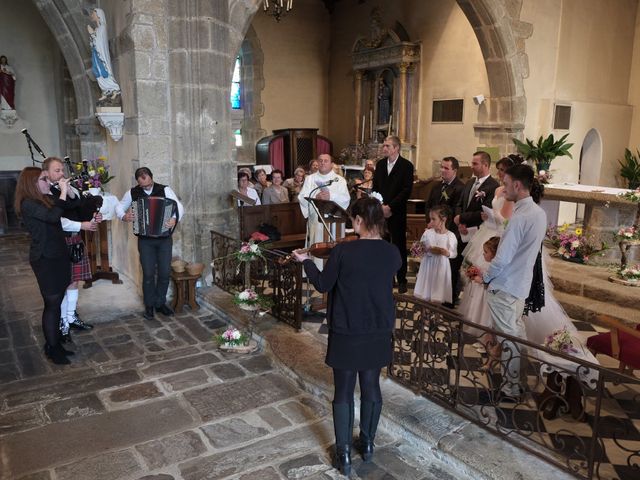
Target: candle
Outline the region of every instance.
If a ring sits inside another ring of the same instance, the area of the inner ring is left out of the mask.
[[[370,108],[369,122],[370,130],[370,141],[373,141],[374,136],[373,133],[374,132],[373,125],[373,112]]]
[[[393,115],[391,114],[389,118],[388,131],[388,136],[392,135],[391,134],[392,126]]]
[[[364,144],[365,130],[366,123],[365,119],[365,115],[364,114],[362,118],[361,133],[361,144]]]

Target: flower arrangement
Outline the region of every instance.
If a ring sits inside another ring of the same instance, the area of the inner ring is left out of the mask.
[[[264,259],[260,244],[255,242],[256,241],[252,238],[247,242],[243,242],[239,250],[235,253],[235,257],[241,262],[249,262],[254,260],[258,258]]]
[[[578,227],[573,230],[570,229],[569,225],[565,223],[561,226],[550,226],[547,230],[546,238],[556,250],[555,254],[566,260],[573,260],[582,263],[587,262],[590,256],[605,249],[607,247],[603,242],[599,248],[593,245],[589,237],[583,235],[583,229]]]
[[[527,160],[531,159],[535,164],[535,171],[540,172],[549,170],[551,163],[555,158],[566,156],[573,158],[569,150],[573,145],[573,143],[567,143],[566,140],[569,134],[566,134],[557,140],[551,134],[547,137],[540,136],[537,143],[527,138],[524,143],[514,137],[512,140],[518,150]]]
[[[214,340],[220,345],[229,346],[236,346],[245,345],[249,340],[248,336],[242,333],[237,329],[233,327],[229,327],[221,333],[214,336]]]
[[[272,306],[272,302],[270,298],[260,295],[251,288],[248,288],[238,293],[234,296],[233,302],[244,310],[255,311],[261,308],[266,309],[270,308]]]
[[[466,268],[464,273],[467,278],[472,279],[476,277],[477,276],[482,276],[482,273],[479,268],[473,265],[471,265]]]
[[[552,175],[550,171],[544,170],[539,170],[538,175],[537,177],[539,182],[543,184],[547,184],[551,183]]]
[[[640,281],[640,264],[636,264],[635,266],[622,268],[617,271],[617,276],[623,280],[632,281]]]
[[[640,229],[633,226],[624,227],[620,228],[616,234],[614,234],[615,239],[621,241],[627,241],[640,240]]]
[[[549,348],[566,354],[577,353],[578,349],[574,346],[571,335],[567,330],[565,326],[563,329],[553,331],[553,333],[545,338],[544,346]]]
[[[618,196],[620,197],[628,200],[635,203],[640,203],[640,188],[622,193],[621,192]]]
[[[83,181],[91,188],[101,188],[115,177],[109,174],[109,167],[104,156],[101,156],[95,159],[83,160],[82,164],[77,164],[75,168],[78,172],[82,172],[86,177]]]
[[[424,243],[420,241],[414,241],[410,249],[410,254],[412,257],[421,258],[426,254],[426,249]]]
[[[350,145],[346,147],[341,150],[338,156],[338,160],[343,164],[361,164],[363,160],[367,159],[367,152],[365,144],[360,143],[358,144]]]

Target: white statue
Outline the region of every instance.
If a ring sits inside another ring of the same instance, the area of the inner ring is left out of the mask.
[[[108,100],[113,102],[119,96],[121,90],[119,85],[114,78],[109,49],[106,20],[105,15],[103,10],[99,8],[93,8],[90,12],[90,17],[93,25],[88,25],[87,29],[90,35],[90,39],[92,58],[92,70],[103,95],[98,101],[103,102]]]

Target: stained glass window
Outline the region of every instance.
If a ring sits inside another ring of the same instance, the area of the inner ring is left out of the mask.
[[[235,141],[235,146],[237,147],[241,147],[243,144],[242,138],[242,134],[241,129],[238,129],[234,131]]]
[[[231,93],[230,98],[232,109],[242,109],[241,100],[241,59],[239,55],[236,59],[232,80],[231,89]]]

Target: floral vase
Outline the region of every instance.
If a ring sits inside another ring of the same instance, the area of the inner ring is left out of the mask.
[[[257,304],[253,305],[245,304],[239,304],[238,306],[242,309],[248,311],[255,311],[259,310],[260,306]]]

